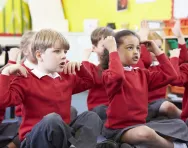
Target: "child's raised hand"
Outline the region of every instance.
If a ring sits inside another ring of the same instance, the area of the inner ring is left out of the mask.
[[[84,49],[83,56],[82,60],[84,61],[88,61],[89,58],[93,50],[92,48],[86,48],[88,49]]]
[[[144,41],[140,43],[143,44],[144,44],[149,51],[153,53],[157,56],[163,53],[161,50],[153,40],[147,40],[149,41]]]
[[[11,48],[9,52],[9,60],[11,61],[15,61],[16,62],[20,53],[21,53],[21,50],[18,48]]]
[[[180,53],[180,50],[182,49],[177,48],[175,48],[177,49],[169,50],[170,54],[170,58],[177,57],[179,57]]]
[[[25,68],[19,64],[13,64],[9,66],[7,66],[7,67],[3,69],[2,74],[5,75],[14,75],[27,77],[27,72],[26,68]]]
[[[181,27],[180,20],[176,20],[174,27],[172,29],[173,34],[177,37],[179,37],[183,35],[181,31]]]
[[[79,62],[69,62],[67,63],[66,63],[63,69],[63,72],[66,74],[76,74],[76,70],[80,71],[78,70],[80,70],[80,66],[83,65]]]
[[[104,39],[103,44],[104,48],[108,50],[109,52],[110,53],[116,51],[117,51],[117,47],[116,42],[114,37],[110,36],[108,36],[108,37]]]
[[[137,34],[139,35],[142,41],[147,40],[148,39],[149,31],[149,26],[147,22],[148,21],[143,20],[141,23],[141,25],[140,29]]]

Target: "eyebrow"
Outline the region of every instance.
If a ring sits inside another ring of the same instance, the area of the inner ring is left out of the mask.
[[[130,45],[134,46],[134,44],[129,44],[125,46],[130,46]]]
[[[127,46],[126,44],[126,48],[128,46],[134,46],[136,45],[132,44],[128,44]],[[139,46],[141,45],[139,43],[138,45],[135,46]]]

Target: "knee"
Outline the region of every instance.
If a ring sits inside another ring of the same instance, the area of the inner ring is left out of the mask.
[[[99,127],[97,126],[101,126],[102,129],[102,122],[100,118],[95,112],[91,111],[87,111],[83,113],[82,112],[82,116],[85,120],[85,123],[88,125],[95,126]]]
[[[51,113],[49,114],[45,116],[44,116],[43,120],[45,123],[46,124],[54,127],[55,126],[56,126],[62,123],[63,121],[60,115],[56,113]]]
[[[92,120],[100,118],[99,117],[95,112],[91,111],[86,111],[81,114],[85,117],[83,118],[86,118],[88,120]]]
[[[177,107],[172,103],[167,101],[163,103],[162,107],[162,111],[165,113],[171,113],[176,111],[177,109]]]
[[[145,143],[146,142],[147,144],[148,141],[152,141],[156,138],[156,134],[154,130],[146,126],[144,127],[138,131],[137,132],[135,140],[136,138],[139,144],[140,143]]]

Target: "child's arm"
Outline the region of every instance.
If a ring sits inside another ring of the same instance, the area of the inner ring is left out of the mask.
[[[138,64],[141,62],[144,64],[145,68],[151,67],[150,66],[152,62],[152,59],[150,53],[147,49],[142,43],[141,45],[141,56]],[[139,37],[140,35],[140,40],[143,41],[148,40],[149,30],[149,26],[147,22],[148,21],[142,21],[141,23],[141,27],[138,33]]]
[[[92,52],[92,49],[90,48],[86,48],[88,49],[84,49],[82,61],[88,61],[90,56]]]
[[[93,86],[94,82],[93,78],[89,71],[85,68],[87,67],[84,65],[88,63],[82,62],[82,64],[78,62],[69,62],[65,65],[64,69],[64,73],[67,74],[72,74],[73,78],[73,94],[78,93],[85,91],[89,89]]]
[[[16,64],[16,62],[18,58],[18,56],[21,52],[22,51],[18,48],[11,48],[9,52],[9,60],[7,64],[1,68],[0,69],[0,74],[4,68],[12,64]]]
[[[177,74],[169,60],[165,55],[158,47],[155,43],[154,41],[146,41],[149,43],[145,43],[148,49],[155,54],[157,58],[160,63],[160,66],[158,67],[158,71],[149,72],[147,73],[148,81],[148,88],[150,91],[153,90],[157,89],[166,85],[170,83],[171,81],[176,79],[177,78]],[[177,55],[173,55],[177,57],[180,55],[178,54]]]
[[[103,73],[103,79],[104,87],[109,89],[106,89],[107,93],[110,98],[118,91],[121,89],[123,82],[124,84],[124,79],[125,79],[123,67],[118,54],[117,51],[116,43],[114,38],[112,37],[107,37],[105,40],[104,44],[105,48],[109,51],[109,69],[105,70]]]
[[[141,45],[141,55],[140,59],[141,59],[145,67],[145,68],[149,68],[152,62],[152,58],[150,53],[145,46],[146,45]]]
[[[176,37],[177,37],[178,41],[178,46],[180,47],[177,47],[181,49],[179,59],[179,64],[181,64],[188,60],[187,50],[185,40],[182,32],[180,27],[181,25],[180,26],[180,21],[178,21],[180,20],[176,21],[174,27],[172,29],[173,32]]]
[[[171,82],[171,85],[178,86],[183,86],[188,83],[188,64],[186,63],[184,63],[179,66],[180,65],[176,62],[172,61],[171,62],[173,65],[176,71],[177,71],[178,77],[177,79]],[[173,51],[176,50],[175,48]]]
[[[27,73],[26,69],[18,64],[14,64],[9,66],[4,69],[3,70],[1,75],[0,76],[0,92],[1,90],[0,97],[0,107],[5,107],[10,106],[17,105],[21,103],[24,97],[22,89],[27,86],[24,86],[23,82],[21,82],[19,78],[16,78],[12,79],[11,75],[17,75],[27,77]]]

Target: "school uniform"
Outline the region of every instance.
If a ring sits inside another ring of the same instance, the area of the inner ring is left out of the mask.
[[[29,70],[29,71],[34,69],[35,67],[36,69],[36,65],[32,63],[27,59],[26,59],[22,65],[28,70]],[[71,106],[71,120],[72,122],[75,118],[76,120],[76,118],[78,114],[78,113],[77,109],[73,106]],[[15,112],[17,117],[18,117],[19,120],[21,120],[21,105],[18,105],[16,108]]]
[[[159,114],[159,110],[161,106],[164,102],[168,101],[170,100],[166,99],[166,95],[167,87],[169,86],[165,86],[163,87],[162,87],[156,90],[150,91],[148,96],[149,96],[148,102],[149,102],[148,108],[148,112],[147,121],[150,121],[156,118]],[[180,51],[179,60],[179,64],[183,63],[188,60],[187,59],[188,56],[187,51],[186,44],[180,44],[178,45],[181,50]],[[158,61],[154,61],[148,69],[150,71],[156,71],[160,70],[160,63]],[[170,58],[170,60],[172,64],[172,65],[176,65],[176,60],[175,62],[173,57],[171,60]]]
[[[5,107],[1,107],[0,112],[0,147],[5,147],[8,143],[13,142],[18,148],[20,145],[20,143],[18,137],[19,122],[18,121],[10,122],[3,122],[5,113]],[[5,68],[3,67],[1,71]],[[5,66],[7,66],[6,64]],[[8,64],[9,66],[9,63]]]
[[[161,61],[160,71],[156,72],[150,72],[147,70],[137,68],[136,70],[130,67],[123,68],[117,52],[114,52],[109,55],[110,62],[109,60],[109,69],[103,72],[103,81],[109,100],[109,105],[107,111],[107,119],[103,128],[102,134],[107,138],[112,139],[119,141],[123,133],[128,130],[137,126],[143,125],[147,125],[145,120],[147,116],[148,108],[147,110],[148,104],[148,91],[154,90],[164,86],[170,83],[171,81],[176,79],[177,77],[176,71],[175,71],[170,62],[164,54],[162,54],[157,57],[158,61]],[[160,135],[172,137],[173,139],[180,140],[187,142],[188,140],[188,130],[185,125],[181,120],[176,119],[172,120],[153,121],[147,124],[148,126],[154,129]],[[178,58],[176,58],[177,64],[178,62]],[[173,128],[175,124],[176,129]]]
[[[78,93],[86,90],[90,88],[93,84],[93,79],[84,67],[84,63],[82,63],[81,69],[77,73],[77,75],[67,75],[63,73],[45,74],[35,69],[28,71],[28,78],[18,77],[14,78],[10,84],[10,76],[0,75],[0,90],[5,93],[0,94],[0,106],[7,106],[23,104],[22,109],[22,121],[19,132],[19,136],[22,143],[22,148],[28,147],[33,148],[43,147],[47,148],[52,146],[65,148],[72,144],[79,148],[84,148],[89,147],[93,148],[96,144],[96,137],[100,134],[102,123],[98,116],[93,112],[87,112],[82,114],[70,124],[70,114],[71,98],[72,94]]]
[[[188,101],[187,103],[188,95],[188,63],[183,63],[185,64],[181,64],[179,68],[178,65],[176,66],[178,74],[179,74],[179,76],[177,80],[173,81],[172,85],[180,86],[184,86],[185,89],[183,97],[182,106],[182,110],[181,119],[187,122],[188,116]]]
[[[87,62],[86,62],[85,66],[86,66],[88,70],[92,73],[95,83],[91,89],[90,89],[88,93],[87,102],[88,110],[96,112],[98,114],[102,121],[105,121],[107,117],[106,114],[106,110],[108,106],[109,102],[108,97],[105,90],[104,86],[102,82],[102,70],[99,64],[98,66],[97,66],[91,63]],[[141,45],[141,57],[138,63],[135,65],[133,66],[139,67],[143,67],[141,68],[148,67],[149,67],[152,61],[150,53],[144,45]]]
[[[91,63],[87,62],[85,62],[85,65],[87,69],[92,75],[94,80],[94,84],[91,89],[89,89],[87,100],[87,102],[88,110],[92,111],[98,114],[98,115],[101,119],[104,122],[106,119],[106,111],[108,104],[108,98],[104,87],[102,81],[102,70],[99,64],[98,66],[97,66]]]

